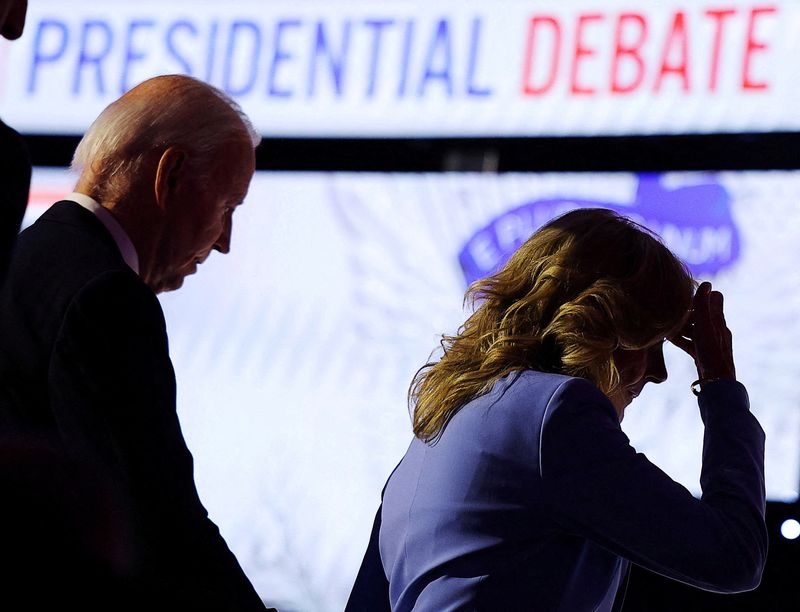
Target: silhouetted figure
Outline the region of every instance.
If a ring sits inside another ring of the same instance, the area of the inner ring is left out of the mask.
[[[12,129],[0,120],[0,188],[0,286],[4,279],[11,251],[22,220],[29,195],[31,168],[27,150],[20,136]],[[11,41],[22,35],[26,16],[27,0],[0,0],[0,34]]]
[[[213,250],[228,252],[233,210],[245,197],[254,169],[254,147],[260,139],[232,99],[202,82],[183,76],[164,76],[145,81],[105,109],[78,145],[74,165],[82,172],[74,193],[54,205],[20,235],[0,298],[0,433],[37,440],[97,469],[129,506],[132,537],[125,548],[134,554],[130,576],[137,595],[159,610],[263,611],[264,606],[200,502],[194,483],[192,458],[182,436],[175,405],[176,383],[169,355],[164,317],[155,293],[177,288]]]
[[[444,336],[441,360],[424,365],[411,386],[415,439],[386,484],[371,540],[347,607],[353,611],[470,610],[609,611],[621,608],[630,562],[675,579],[711,591],[739,592],[759,585],[767,553],[764,478],[764,433],[751,413],[745,388],[736,381],[730,333],[725,324],[721,295],[704,282],[697,290],[684,265],[644,228],[606,209],[573,210],[540,228],[497,273],[472,285],[469,294],[477,308],[454,336]],[[619,426],[625,410],[648,382],[659,383],[668,377],[661,350],[666,338],[695,359],[700,380],[693,384],[705,429],[700,501],[635,450]]]

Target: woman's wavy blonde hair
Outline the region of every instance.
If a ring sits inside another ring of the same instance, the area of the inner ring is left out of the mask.
[[[548,222],[524,243],[497,274],[471,284],[464,299],[476,309],[454,336],[443,335],[441,360],[425,364],[414,377],[409,392],[415,436],[426,442],[435,443],[452,417],[467,402],[489,391],[496,381],[513,372],[528,369],[587,378],[609,395],[620,382],[612,354],[615,349],[641,349],[672,335],[683,325],[692,301],[695,283],[683,263],[650,231],[631,220],[606,209],[578,209]]]

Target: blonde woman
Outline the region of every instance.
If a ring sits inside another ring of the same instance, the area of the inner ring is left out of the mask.
[[[387,482],[371,541],[348,605],[349,610],[437,611],[458,610],[608,611],[620,608],[630,562],[712,592],[736,592],[755,588],[760,582],[767,546],[763,468],[764,434],[750,410],[745,388],[736,381],[730,333],[723,317],[722,295],[703,282],[698,289],[683,264],[646,229],[606,209],[582,209],[557,218],[536,232],[496,275],[475,283],[467,294],[477,307],[455,336],[444,336],[442,357],[419,370],[410,391],[415,439]],[[699,379],[693,384],[705,428],[700,500],[633,449],[619,426],[625,410],[648,382],[661,383],[667,376],[662,351],[664,341],[671,341],[695,359]]]

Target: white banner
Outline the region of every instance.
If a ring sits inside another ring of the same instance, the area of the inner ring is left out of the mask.
[[[691,0],[665,0],[645,3],[620,0],[387,0],[383,2],[306,0],[242,0],[227,3],[205,0],[70,1],[38,0],[30,4],[27,28],[21,40],[0,46],[0,118],[28,133],[81,134],[104,106],[137,83],[157,74],[186,72],[232,93],[265,136],[355,136],[376,137],[593,135],[800,130],[800,36],[800,2],[793,0]]]

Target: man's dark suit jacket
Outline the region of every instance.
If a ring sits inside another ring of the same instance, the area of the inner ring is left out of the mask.
[[[260,600],[201,503],[194,484],[192,458],[183,438],[176,413],[174,372],[169,357],[164,317],[156,296],[126,264],[108,231],[92,213],[68,200],[57,203],[20,236],[0,298],[0,429],[2,434],[41,438],[44,442],[57,444],[67,453],[100,464],[129,501],[135,534],[128,548],[134,563],[133,578],[148,601],[169,610],[264,610]]]

